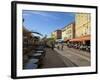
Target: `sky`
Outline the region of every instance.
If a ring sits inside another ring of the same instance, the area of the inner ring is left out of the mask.
[[[44,36],[47,35],[48,37],[52,34],[50,33],[56,30],[59,29],[60,29],[64,27],[70,23],[75,21],[75,14],[70,12],[61,12],[47,11],[36,11],[24,10],[23,9],[22,16],[24,20],[23,25],[28,29],[32,31],[35,31],[40,33],[44,35]]]

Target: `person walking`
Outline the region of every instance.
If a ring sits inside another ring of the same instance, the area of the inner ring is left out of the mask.
[[[61,50],[63,50],[64,46],[64,45],[65,44],[61,43]]]
[[[51,42],[51,47],[53,51],[54,49],[54,42]]]
[[[57,48],[59,51],[59,45],[58,43]]]

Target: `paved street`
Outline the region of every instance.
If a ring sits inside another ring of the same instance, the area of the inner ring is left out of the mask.
[[[90,57],[90,53],[88,52],[86,52],[84,51],[71,48],[69,48],[66,46],[65,45],[63,50],[59,50],[56,48],[55,47],[55,51],[57,51],[60,55],[61,56],[63,61],[64,61],[66,65],[70,67],[73,66],[90,66],[90,59],[91,61]]]
[[[90,66],[91,63],[90,62],[91,58],[90,60],[90,53],[85,51],[80,50],[72,48],[68,48],[67,46],[64,46],[63,50],[55,48],[54,49],[53,51],[51,48],[47,48],[45,49],[46,51],[45,56],[43,57],[41,66],[38,68],[56,68],[67,67],[71,67],[86,66]],[[32,60],[30,64],[28,61],[28,65],[29,67],[27,68],[32,67],[33,70],[32,64],[34,67],[33,62]]]
[[[42,68],[53,68],[62,67],[66,67],[65,63],[63,61],[57,52],[51,49],[52,48],[47,48],[46,50],[46,54],[44,58],[43,59],[43,63]]]

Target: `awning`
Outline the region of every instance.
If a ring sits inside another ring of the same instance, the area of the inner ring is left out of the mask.
[[[91,36],[90,38],[90,35],[86,35],[88,36],[82,36],[84,37],[75,38],[68,41],[74,42],[78,42],[90,40]]]
[[[64,39],[64,41],[69,41],[71,39]]]
[[[64,37],[64,41],[69,41],[71,39],[65,38]]]

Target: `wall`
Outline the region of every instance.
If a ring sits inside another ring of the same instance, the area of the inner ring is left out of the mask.
[[[75,16],[75,30],[76,34],[75,32],[76,37],[87,36],[85,35],[90,35],[91,27],[90,22],[91,24],[91,20],[90,15],[92,14],[82,13],[77,13]]]
[[[75,27],[74,23],[71,23],[69,24],[62,29],[62,40],[65,40],[66,42],[66,40],[75,38]]]
[[[72,39],[73,37],[73,27],[74,27],[72,23],[70,24],[66,27],[66,38],[68,39]]]
[[[11,66],[10,67],[11,63],[11,47],[10,49],[11,45],[11,13],[10,15],[11,11],[10,12],[11,7],[10,2],[12,0],[0,0],[0,80],[11,80],[10,76]],[[96,80],[100,80],[100,68],[99,70],[99,74],[83,75],[68,76],[58,77],[44,78],[28,79],[26,80]],[[33,1],[39,1],[55,3],[58,2],[56,3],[76,4],[80,4],[85,5],[83,4],[90,5],[88,4],[93,5],[100,5],[99,2],[100,4],[100,0],[30,0]],[[98,44],[100,44],[100,36],[99,35],[98,42],[99,40]],[[100,60],[100,54],[99,54],[98,55],[99,59],[99,62]],[[99,63],[98,67],[100,67],[100,62]],[[100,22],[100,16],[98,17],[99,19]],[[98,30],[100,30],[100,27],[99,28],[98,26]],[[100,34],[100,31],[97,32]],[[100,50],[99,48],[99,52],[97,53],[99,53],[100,51]],[[100,25],[100,23],[99,25],[98,23],[99,27]],[[100,45],[98,47],[100,48]],[[100,10],[99,13],[100,15]],[[27,79],[23,79],[24,80],[25,80]]]

